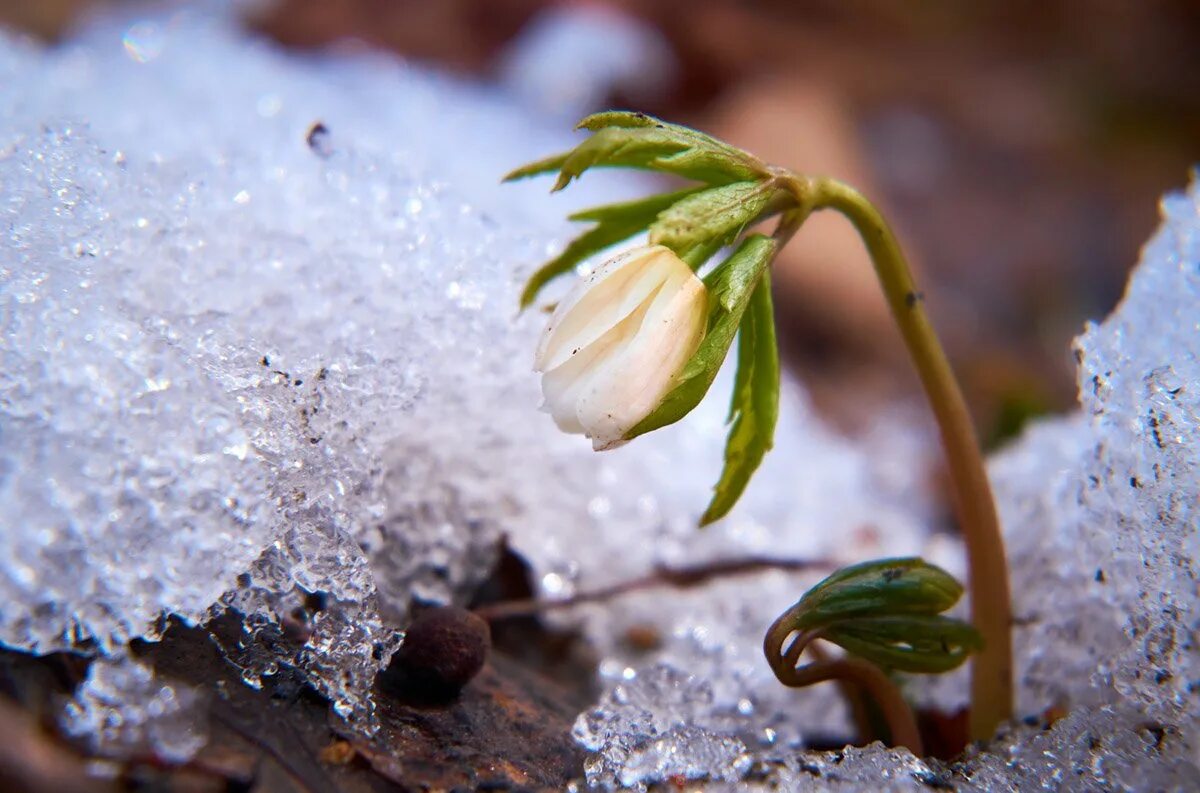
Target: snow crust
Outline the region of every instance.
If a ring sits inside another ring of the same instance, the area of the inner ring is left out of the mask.
[[[531,119],[497,89],[463,84],[373,53],[289,56],[239,33],[223,3],[98,21],[54,51],[11,37],[0,42],[0,522],[0,643],[38,653],[70,648],[100,656],[63,724],[107,748],[142,746],[182,759],[200,745],[147,710],[167,690],[125,654],[131,638],[155,638],[167,613],[200,623],[230,608],[246,616],[242,638],[221,648],[252,686],[285,665],[299,669],[353,725],[372,731],[371,680],[399,643],[412,600],[462,601],[489,570],[502,535],[532,564],[542,597],[563,597],[670,566],[753,556],[827,561],[810,571],[749,574],[681,592],[648,591],[555,617],[579,626],[600,653],[604,695],[576,724],[590,785],[642,787],[668,778],[801,789],[919,789],[948,780],[965,789],[1174,789],[1200,777],[1196,767],[1198,417],[1200,398],[1200,188],[1164,199],[1164,219],[1115,314],[1079,338],[1081,412],[1040,425],[991,463],[1014,572],[1021,715],[1059,708],[1070,713],[1047,731],[1017,727],[957,766],[939,766],[877,746],[825,754],[800,751],[805,742],[851,732],[831,687],[794,692],[778,686],[761,656],[761,631],[832,565],[888,555],[918,554],[960,573],[961,548],[942,532],[921,474],[932,451],[923,421],[890,415],[852,442],[821,426],[796,385],[787,385],[776,447],[733,516],[702,533],[693,528],[719,468],[728,381],[682,424],[599,456],[539,414],[531,356],[540,316],[514,317],[521,278],[568,239],[567,211],[646,190],[632,178],[592,178],[551,200],[542,184],[497,185],[501,172],[570,143],[560,123]],[[963,703],[963,677],[913,682],[913,694],[949,708]],[[649,651],[634,635],[658,637]]]
[[[521,279],[569,238],[568,211],[647,189],[637,180],[596,178],[551,201],[545,184],[498,185],[504,170],[571,143],[559,123],[537,124],[500,95],[371,54],[299,58],[246,38],[219,5],[99,21],[57,50],[11,38],[0,53],[0,175],[4,237],[0,265],[3,317],[0,594],[19,607],[0,611],[0,641],[19,649],[120,655],[130,638],[155,638],[167,614],[198,623],[230,607],[247,616],[243,636],[222,648],[252,686],[284,664],[302,669],[342,715],[372,730],[370,682],[397,644],[411,600],[461,601],[489,570],[501,535],[533,563],[542,593],[552,597],[646,573],[655,565],[768,552],[798,558],[918,551],[920,497],[905,472],[831,434],[809,416],[799,393],[789,394],[780,446],[742,511],[703,535],[693,529],[721,461],[726,383],[689,422],[628,448],[598,456],[539,414],[531,351],[541,316],[514,318]],[[777,582],[769,605],[753,594],[756,619],[786,606],[804,586],[794,578]],[[736,650],[757,668],[752,642]]]

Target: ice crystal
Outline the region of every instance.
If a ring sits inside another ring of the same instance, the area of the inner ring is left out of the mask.
[[[157,679],[150,668],[126,655],[93,661],[75,699],[67,704],[61,720],[65,732],[89,743],[97,753],[119,756],[134,754],[152,756],[164,762],[181,762],[190,759],[207,739],[202,697],[190,687]]]

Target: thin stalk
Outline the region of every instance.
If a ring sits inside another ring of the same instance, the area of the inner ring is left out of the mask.
[[[877,704],[888,726],[893,745],[906,747],[918,757],[923,756],[923,745],[914,714],[895,684],[880,668],[864,660],[848,656],[833,659],[818,651],[814,662],[799,667],[795,666],[804,650],[815,651],[814,641],[820,637],[819,630],[799,634],[784,652],[783,645],[794,632],[781,617],[769,630],[764,641],[764,651],[778,680],[789,687],[800,688],[828,681],[836,681],[854,708],[857,698],[847,690],[847,684],[858,686]],[[855,713],[856,717],[862,730],[862,713]]]
[[[867,697],[862,689],[851,680],[842,678],[836,684],[849,709],[851,718],[858,730],[861,743],[865,744],[875,740],[880,734]],[[806,649],[816,663],[825,663],[836,659],[818,642],[811,642]],[[879,713],[878,707],[875,713]]]
[[[955,505],[967,549],[971,620],[984,639],[984,648],[972,659],[970,733],[972,740],[988,740],[1000,724],[1011,717],[1013,701],[1010,592],[1004,544],[988,478],[974,428],[959,385],[925,311],[922,294],[918,291],[896,238],[878,210],[859,192],[840,182],[828,178],[802,179],[795,177],[791,184],[800,206],[810,210],[833,209],[845,215],[862,237],[889,305],[917,371],[938,425],[955,495]]]
[[[772,570],[801,571],[832,568],[832,562],[825,559],[779,559],[763,557],[747,557],[738,559],[724,560],[674,568],[658,567],[650,575],[625,581],[595,590],[580,592],[570,597],[556,600],[526,599],[503,601],[482,605],[472,609],[476,615],[490,622],[520,617],[532,616],[552,611],[572,608],[587,603],[604,602],[629,593],[656,587],[670,587],[680,589],[696,587],[717,579]]]
[[[832,680],[853,682],[867,692],[883,713],[892,736],[892,745],[908,748],[917,757],[923,756],[923,747],[916,721],[911,710],[898,689],[882,670],[867,661],[854,657],[844,656],[835,660],[818,661],[790,670],[777,671],[777,677],[787,686],[802,687]]]

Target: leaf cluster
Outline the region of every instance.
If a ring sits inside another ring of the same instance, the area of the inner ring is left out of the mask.
[[[897,558],[867,562],[844,568],[813,587],[781,618],[794,631],[819,633],[820,637],[882,667],[904,672],[939,673],[955,669],[983,645],[977,629],[962,621],[941,615],[961,598],[964,589],[949,573],[918,558]]]
[[[611,111],[586,117],[578,127],[594,133],[575,148],[516,169],[504,177],[506,182],[554,172],[559,173],[553,191],[561,190],[592,167],[623,167],[653,170],[700,182],[699,186],[584,210],[569,216],[572,221],[591,222],[594,226],[571,242],[561,254],[539,268],[529,279],[521,296],[521,308],[530,306],[543,288],[555,278],[570,273],[582,261],[647,230],[651,244],[663,244],[697,268],[719,249],[735,241],[750,225],[782,207],[788,196],[764,164],[749,154],[689,127],[664,122],[642,113]]]

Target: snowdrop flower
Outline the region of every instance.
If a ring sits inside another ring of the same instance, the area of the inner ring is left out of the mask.
[[[621,446],[628,432],[657,407],[673,386],[677,374],[694,354],[705,333],[708,310],[706,288],[690,267],[671,250],[660,245],[633,249],[606,261],[587,278],[580,280],[558,306],[543,333],[536,353],[535,370],[543,374],[544,408],[562,431],[589,436],[596,451]]]

